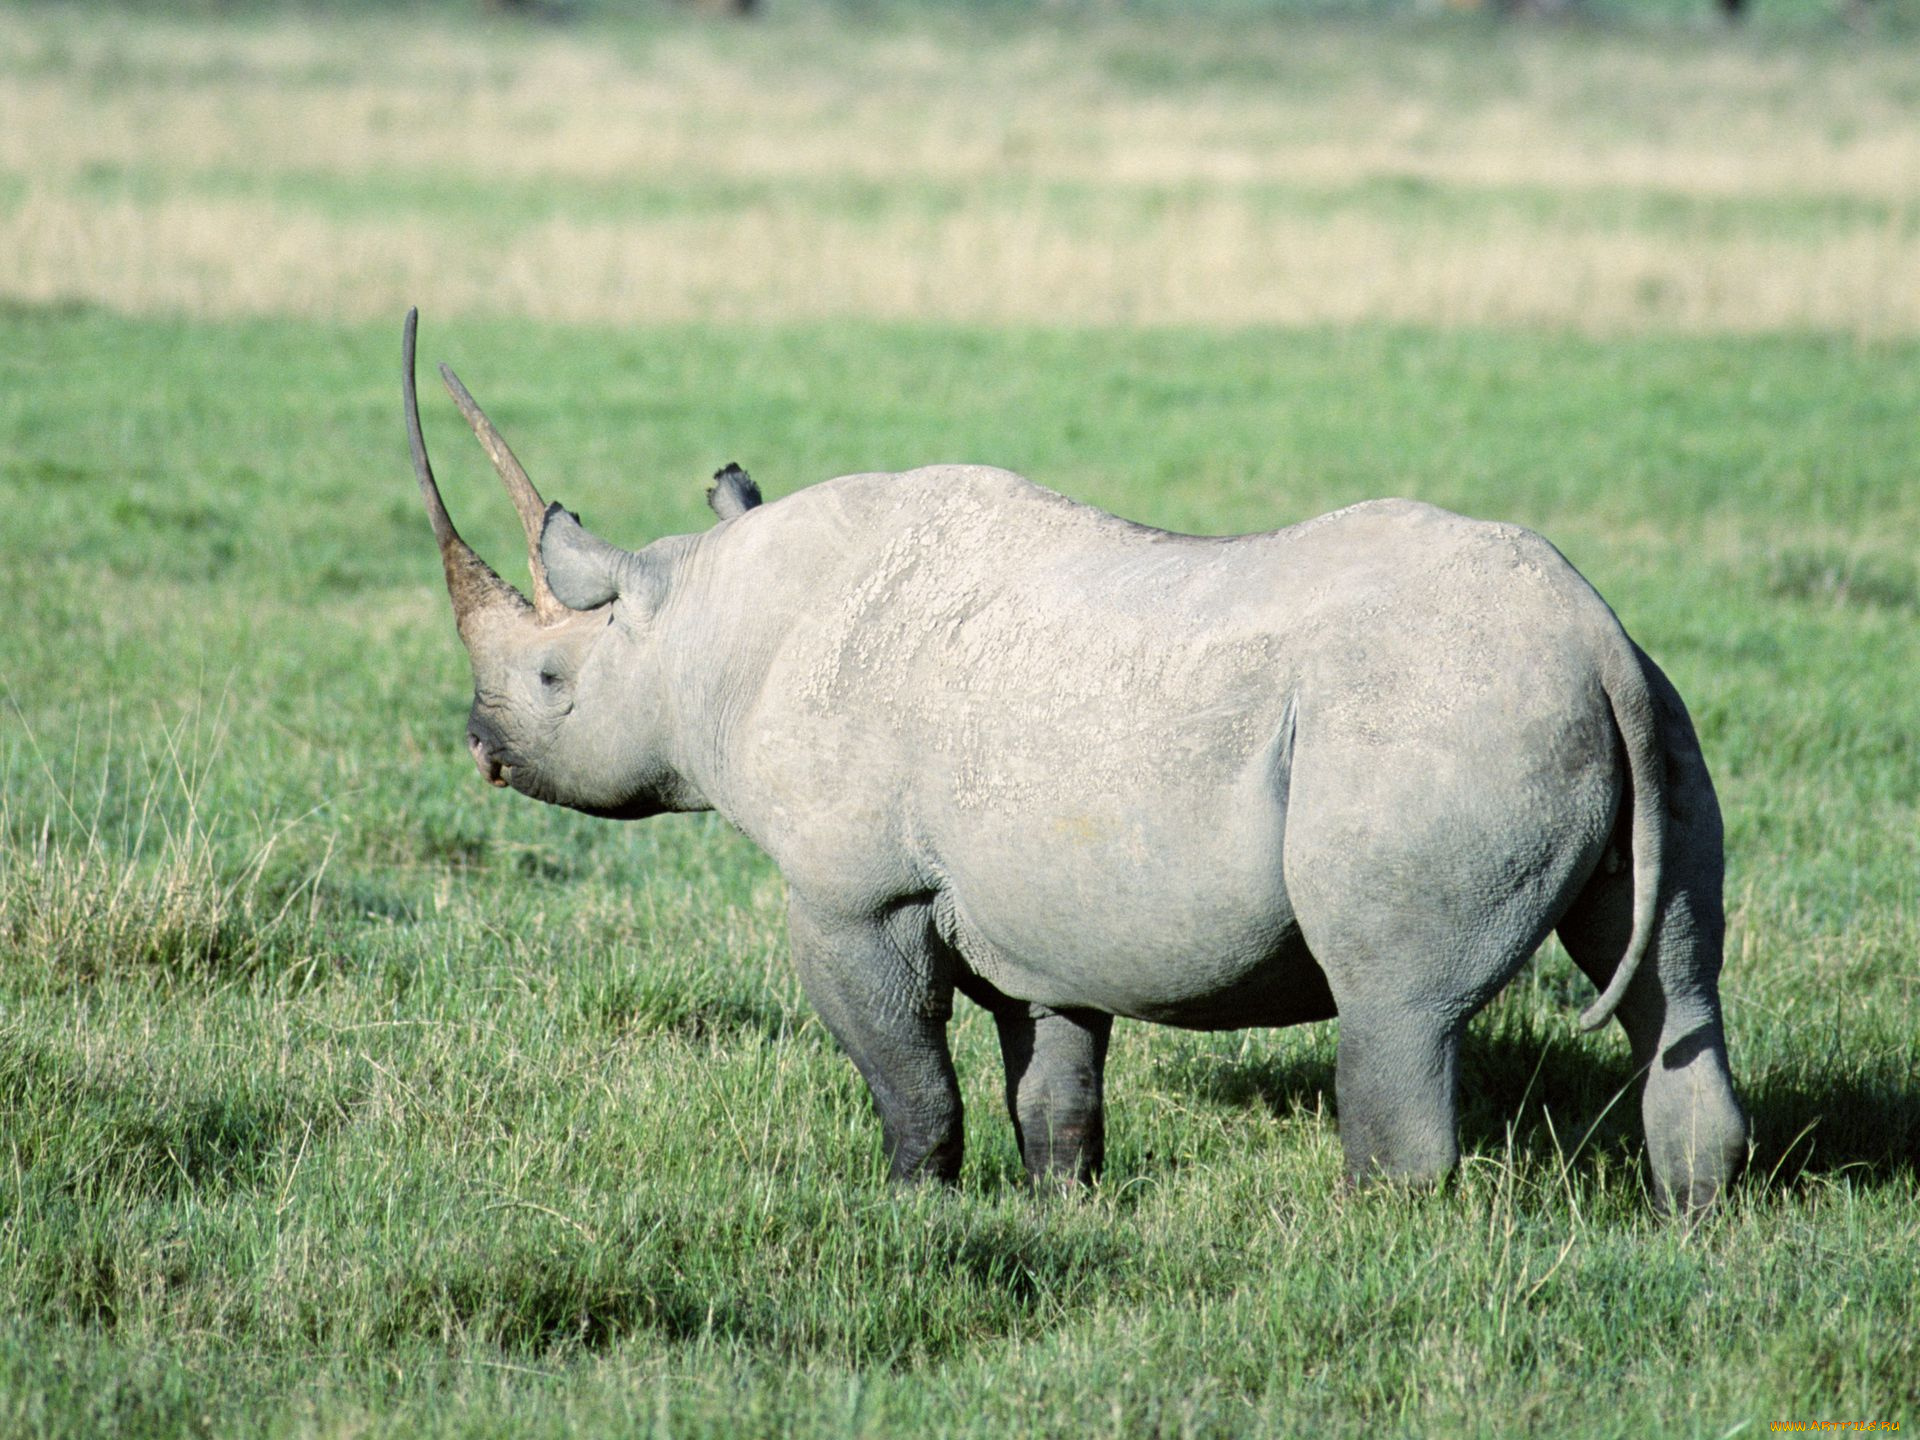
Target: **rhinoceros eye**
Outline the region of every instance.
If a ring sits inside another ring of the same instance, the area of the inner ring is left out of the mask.
[[[544,688],[550,689],[560,683],[560,676],[551,669],[542,669],[539,673],[539,681]]]

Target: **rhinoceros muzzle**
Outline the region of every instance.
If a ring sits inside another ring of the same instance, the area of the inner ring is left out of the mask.
[[[484,738],[476,731],[470,730],[467,737],[469,749],[482,776],[490,785],[503,788],[508,785],[507,768],[491,751]]]

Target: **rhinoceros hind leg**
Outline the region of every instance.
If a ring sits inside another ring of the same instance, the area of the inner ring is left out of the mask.
[[[1080,1009],[1063,1011],[1011,1002],[995,1010],[1007,1082],[1007,1101],[1025,1166],[1033,1184],[1071,1186],[1092,1181],[1101,1167],[1104,1151],[1103,1072],[1113,1017],[1103,1013]]]
[[[946,1035],[954,991],[925,936],[932,933],[921,917],[898,912],[884,920],[823,914],[795,899],[790,904],[790,927],[796,970],[809,999],[868,1084],[880,1116],[890,1175],[895,1182],[957,1179],[963,1155],[963,1107]]]
[[[1615,1014],[1631,1044],[1635,1066],[1646,1072],[1642,1109],[1655,1204],[1662,1212],[1692,1215],[1713,1206],[1745,1165],[1748,1130],[1729,1069],[1718,988],[1723,942],[1723,837],[1717,802],[1689,720],[1677,694],[1651,661],[1645,661],[1668,754],[1668,828],[1664,851],[1660,914],[1653,944]],[[1612,858],[1595,872],[1557,927],[1564,945],[1595,985],[1604,989],[1628,943],[1633,902],[1629,814],[1622,812],[1615,829]]]
[[[1700,912],[1702,896],[1684,891],[1668,897],[1653,951],[1622,1000],[1615,1016],[1629,1039],[1636,1067],[1645,1074],[1642,1111],[1655,1206],[1663,1212],[1689,1215],[1711,1207],[1744,1167],[1748,1128],[1730,1074],[1717,989],[1705,952],[1711,949],[1717,962],[1718,942],[1705,940]],[[1625,943],[1631,898],[1604,884],[1585,894],[1559,929],[1564,945],[1598,987],[1605,984]]]
[[[1701,862],[1684,859],[1670,868],[1680,871],[1675,887],[1666,892],[1652,949],[1614,1015],[1630,1041],[1635,1066],[1646,1075],[1641,1109],[1655,1204],[1664,1213],[1691,1215],[1711,1207],[1745,1166],[1748,1127],[1730,1075],[1717,983],[1721,929],[1717,862],[1709,884],[1699,883]],[[1604,987],[1625,947],[1631,924],[1631,891],[1623,875],[1596,877],[1558,927],[1567,950],[1598,987]]]
[[[1348,1004],[1341,1009],[1336,1074],[1336,1096],[1348,1181],[1356,1186],[1378,1181],[1407,1184],[1432,1183],[1452,1169],[1459,1155],[1456,1124],[1458,1057],[1463,1025],[1407,1009]]]

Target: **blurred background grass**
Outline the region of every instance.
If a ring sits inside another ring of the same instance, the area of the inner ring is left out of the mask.
[[[879,15],[794,4],[747,24],[719,25],[660,11],[617,24],[507,25],[472,12],[253,12],[228,25],[85,9],[0,12],[0,290],[25,300],[90,299],[124,312],[384,317],[417,301],[428,315],[521,315],[573,323],[752,322],[849,317],[998,324],[1302,324],[1363,322],[1710,333],[1798,329],[1904,336],[1920,325],[1920,47],[1845,31],[1727,33],[1709,20],[1657,32],[1604,24],[1500,24],[1478,16],[1303,22],[1272,13],[896,8]]]

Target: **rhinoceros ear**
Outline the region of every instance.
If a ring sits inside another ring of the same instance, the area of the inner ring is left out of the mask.
[[[546,509],[540,539],[540,554],[552,593],[572,610],[590,610],[606,604],[621,595],[626,583],[634,573],[640,558],[605,541],[585,530],[577,515],[555,502]]]
[[[762,496],[756,484],[739,464],[730,462],[715,474],[707,495],[710,506],[721,521],[730,520],[761,504]]]

